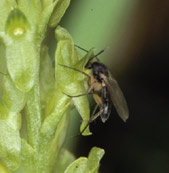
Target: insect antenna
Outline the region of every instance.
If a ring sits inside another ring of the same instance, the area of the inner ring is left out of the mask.
[[[82,71],[72,67],[67,66],[62,64],[58,64],[58,65],[71,69],[81,73],[85,75],[89,78],[91,76],[86,73]]]
[[[98,59],[96,60],[99,61],[98,57],[96,57],[105,51],[103,50],[101,51],[93,57],[89,59],[89,61],[88,62],[92,60],[94,58]],[[89,51],[77,45],[73,45],[76,47],[88,53]]]
[[[77,45],[73,45],[76,47],[86,52],[90,52],[89,51]]]
[[[96,58],[99,62],[99,59],[96,57],[103,53],[106,49],[106,48],[102,50],[92,57],[88,60],[89,63],[92,59]]]

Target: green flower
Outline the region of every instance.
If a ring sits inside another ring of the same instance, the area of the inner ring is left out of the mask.
[[[89,58],[93,55],[93,49],[84,57],[81,58],[74,47],[73,41],[69,33],[64,29],[59,26],[57,26],[69,4],[71,0],[13,0],[9,1],[3,0],[0,3],[0,18],[1,23],[0,28],[0,71],[6,75],[1,74],[0,79],[0,158],[2,162],[0,165],[0,172],[30,173],[31,172],[39,173],[64,172],[72,172],[78,167],[78,172],[96,172],[99,166],[99,161],[105,152],[101,149],[97,148],[93,148],[88,158],[82,158],[75,160],[74,156],[63,147],[67,132],[70,116],[70,112],[75,106],[83,120],[88,120],[90,116],[90,110],[87,96],[75,98],[70,98],[63,93],[73,95],[86,92],[85,84],[87,80],[83,74],[77,72],[59,65],[60,64],[66,65],[84,71],[84,67]],[[48,47],[42,43],[48,26],[53,27],[57,27],[55,31],[57,46],[55,54],[55,66],[52,62],[48,52]],[[83,135],[91,135],[88,128],[84,131]],[[82,131],[87,122],[83,121],[81,127]]]

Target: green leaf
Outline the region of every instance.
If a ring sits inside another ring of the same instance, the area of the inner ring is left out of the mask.
[[[86,167],[87,163],[87,158],[85,157],[81,157],[79,158],[73,162],[73,163],[68,166],[64,173],[86,173],[84,171]]]
[[[11,2],[6,0],[1,0],[0,3],[0,10],[1,8],[0,13],[0,22],[1,20],[0,30],[1,32],[4,31],[4,27],[6,22],[6,20],[10,11],[11,11],[11,6],[9,2]]]
[[[51,98],[53,106],[54,106],[51,112],[45,119],[43,123],[40,131],[42,136],[46,136],[46,138],[50,139],[54,137],[56,129],[58,125],[62,118],[62,117],[66,111],[70,111],[70,98],[69,98],[62,93],[63,92],[57,91],[54,96],[54,100],[53,102],[53,98]],[[51,102],[48,103],[51,104]]]
[[[54,70],[54,68],[52,64],[51,60],[48,54],[48,50],[47,46],[43,46],[41,49],[41,53],[40,70],[40,90],[41,96],[40,94],[41,100],[41,105],[43,118],[47,117],[51,112],[51,110],[53,106],[53,104],[49,104],[50,100],[51,102],[51,97],[54,101],[53,95],[54,97],[55,87]]]
[[[17,88],[24,92],[28,92],[32,87],[34,83],[36,73],[38,69],[37,54],[33,43],[24,40],[22,41],[16,41],[14,42],[6,48],[7,58],[7,65],[9,73]]]
[[[34,172],[33,167],[35,163],[34,156],[34,151],[32,147],[23,139],[21,139],[21,164],[19,168],[15,171],[13,172],[16,173],[27,173]]]
[[[74,48],[72,42],[68,40],[60,40],[57,45],[57,49],[55,55],[55,77],[57,80],[57,87],[62,89],[64,93],[69,92],[66,94],[70,94],[70,92],[76,92],[76,88],[73,88],[75,87],[71,85],[75,85],[75,76],[77,72],[68,68],[61,66],[62,65],[67,65],[65,66],[72,67],[73,65],[73,54]],[[60,65],[58,64],[62,64]],[[78,82],[77,80],[76,82]]]
[[[98,172],[99,164],[100,161],[104,154],[104,150],[96,147],[93,147],[90,152],[88,158],[82,157],[79,158],[69,165],[65,171],[65,173],[77,173],[75,172],[80,173],[96,173]]]
[[[86,93],[85,82],[87,82],[86,80],[82,81],[83,78],[84,80],[84,74],[82,74],[72,69],[70,69],[72,67],[81,70],[82,72],[85,65],[85,64],[81,65],[82,69],[79,69],[78,64],[79,61],[78,58],[76,51],[74,47],[74,44],[72,39],[68,32],[64,29],[60,27],[57,27],[56,32],[55,30],[57,40],[58,40],[56,53],[55,54],[55,76],[57,80],[56,83],[57,89],[64,93],[72,96],[84,93]],[[83,120],[81,129],[82,129],[86,126],[87,122],[86,120],[88,120],[90,116],[90,112],[88,99],[86,95],[81,97],[77,97],[73,98],[73,102],[75,106],[79,112]],[[86,135],[90,135],[89,128],[87,128],[83,134]],[[63,65],[68,66],[66,67],[60,65]],[[69,68],[67,68],[67,67],[71,67]]]
[[[61,27],[62,26],[57,26],[56,31],[55,29],[55,34],[57,41],[68,40],[72,42],[73,45],[73,41],[71,36],[66,29]]]
[[[52,124],[47,124],[49,125],[51,129],[48,134],[47,133],[44,137],[44,133],[41,133],[41,138],[39,142],[39,147],[37,151],[36,152],[36,157],[37,157],[35,166],[35,170],[39,173],[43,172],[48,173],[52,172],[52,169],[55,163],[57,157],[60,151],[64,141],[65,141],[65,137],[66,135],[69,122],[69,111],[67,108],[67,113],[63,113],[58,123],[54,126],[50,126]],[[54,134],[53,134],[54,131],[56,133]],[[52,115],[48,116],[51,117],[51,116]],[[50,132],[51,132],[53,133],[51,134]],[[55,118],[57,117],[56,115]]]
[[[75,160],[75,158],[72,153],[71,153],[67,150],[66,149],[62,149],[57,159],[55,160],[57,160],[56,165],[56,169],[54,170],[58,170],[55,172],[59,173],[63,173],[68,166],[69,165]]]
[[[24,14],[28,21],[31,27],[33,33],[34,31],[34,34],[38,34],[36,33],[37,31],[36,32],[37,27],[37,23],[41,20],[39,20],[41,15],[42,9],[41,3],[40,0],[28,0],[30,1],[24,0],[19,0],[17,4],[18,4],[17,8],[21,10],[20,11],[24,12]]]
[[[93,147],[90,152],[88,158],[87,164],[85,172],[92,173],[98,172],[97,171],[99,167],[100,163],[99,163],[105,152],[103,149],[97,147]]]
[[[68,7],[70,3],[70,0],[59,0],[56,5],[51,16],[49,23],[50,27],[56,27],[57,25],[60,21],[65,12]]]
[[[7,19],[5,29],[6,34],[7,34],[14,39],[18,39],[24,37],[25,37],[26,32],[29,32],[30,28],[30,26],[23,12],[22,13],[19,9],[15,9],[11,11]]]
[[[44,93],[45,91],[44,98],[47,102],[45,103],[47,104],[44,112],[46,117],[42,125],[41,132],[42,136],[46,136],[47,134],[47,138],[51,139],[54,135],[59,122],[61,121],[63,115],[66,111],[70,111],[69,104],[70,106],[70,101],[71,99],[66,96],[57,88],[57,91],[56,89],[53,77],[52,76],[53,71],[49,56],[48,56],[47,52],[47,48],[44,47],[44,50],[41,51],[45,54],[42,57],[41,67],[44,69],[41,71],[45,72],[45,76],[43,72],[43,74],[40,79],[41,79],[41,91],[42,89]],[[56,81],[57,82],[59,81],[55,75]],[[44,85],[42,84],[47,83]],[[51,79],[51,81],[48,80]]]
[[[88,102],[88,98],[85,96],[80,96],[82,97],[77,97],[73,98],[73,102],[76,108],[80,114],[83,120],[84,120],[81,125],[80,127],[80,131],[81,131],[85,128],[88,123],[89,116],[87,115],[90,115],[89,105]],[[85,89],[84,84],[83,86],[84,83],[84,81],[80,82],[83,83],[83,84],[81,84],[80,86],[80,83],[76,93],[77,96],[77,93],[82,94],[80,93],[85,93],[86,91],[86,87]],[[91,135],[92,134],[89,129],[89,126],[83,133],[82,135],[87,136],[87,135]],[[83,90],[82,88],[83,87]]]
[[[5,164],[9,169],[14,170],[18,168],[20,164],[20,152],[21,148],[20,139],[19,129],[20,131],[21,118],[19,113],[11,112],[8,113],[8,118],[7,118],[4,120],[0,120],[0,154],[1,158]],[[1,108],[0,110],[0,118],[1,116]]]
[[[3,94],[2,99],[3,103],[7,109],[8,108],[11,112],[20,112],[23,108],[25,104],[26,100],[26,96],[25,93],[24,93],[17,89],[11,80],[11,79],[8,75],[4,75],[6,76],[3,79]]]
[[[44,41],[43,40],[45,36],[45,32],[46,32],[49,20],[50,17],[54,7],[56,3],[56,1],[54,2],[49,3],[51,4],[43,2],[42,4],[42,8],[40,12],[39,13],[39,20],[37,24],[36,22],[37,28],[38,26],[37,31],[38,35],[37,39],[40,41]],[[46,4],[43,4],[44,3]]]
[[[32,87],[34,83],[36,73],[38,72],[38,60],[39,56],[38,51],[39,50],[37,46],[35,46],[34,36],[32,32],[31,31],[30,26],[24,14],[20,10],[16,9],[15,9],[13,10],[12,10],[8,17],[6,24],[5,33],[6,31],[6,36],[4,36],[4,40],[6,45],[6,50],[7,66],[9,73],[17,88],[24,92],[28,92]]]

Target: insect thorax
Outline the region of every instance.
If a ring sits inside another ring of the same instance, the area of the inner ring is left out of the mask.
[[[108,70],[106,66],[104,64],[97,62],[95,62],[91,65],[93,66],[92,70],[93,72],[94,78],[98,80],[98,82],[102,82],[102,78],[101,75],[105,75],[107,78],[109,74],[108,75]]]

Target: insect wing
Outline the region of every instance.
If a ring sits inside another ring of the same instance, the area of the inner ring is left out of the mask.
[[[128,108],[127,103],[123,94],[116,80],[111,76],[110,71],[109,73],[109,77],[104,79],[105,82],[110,94],[111,99],[116,110],[121,119],[125,122],[127,121],[125,120],[127,120],[129,116],[129,112]]]

